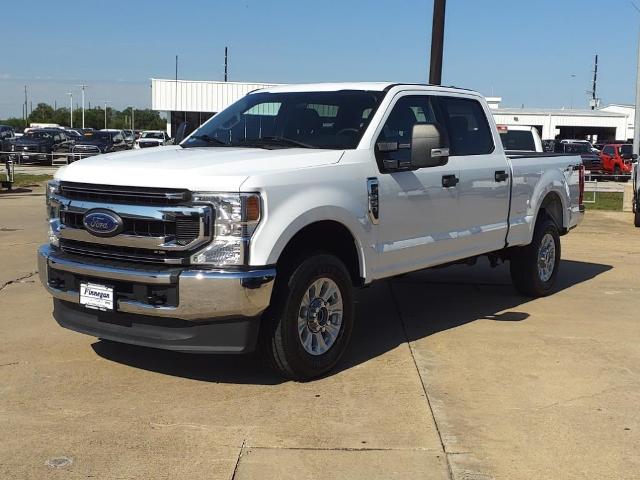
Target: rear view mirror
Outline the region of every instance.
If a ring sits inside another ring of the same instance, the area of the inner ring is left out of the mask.
[[[423,168],[439,166],[447,163],[449,154],[449,146],[440,126],[437,124],[415,124],[412,130],[411,157],[411,168]]]

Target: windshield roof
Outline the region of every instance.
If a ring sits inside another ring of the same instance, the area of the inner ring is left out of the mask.
[[[274,93],[260,92],[248,95],[213,117],[181,144],[184,147],[221,146],[233,146],[285,148],[302,147],[324,149],[351,149],[356,148],[369,122],[385,93],[379,91],[344,90],[328,92],[288,92]]]

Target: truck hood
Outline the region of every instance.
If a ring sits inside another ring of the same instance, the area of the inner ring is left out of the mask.
[[[55,176],[57,180],[87,183],[98,183],[108,185],[175,188],[205,191],[238,191],[243,182],[251,175],[316,167],[338,162],[343,154],[343,150],[313,150],[300,148],[267,150],[255,148],[217,147],[183,148],[179,146],[167,146],[150,149],[132,150],[96,156],[80,160],[60,169]]]

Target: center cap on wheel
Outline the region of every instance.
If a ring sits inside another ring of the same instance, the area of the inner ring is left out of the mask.
[[[324,300],[321,298],[315,298],[311,303],[309,307],[308,314],[308,327],[312,332],[316,333],[322,330],[326,326],[328,319],[328,311],[325,304]]]

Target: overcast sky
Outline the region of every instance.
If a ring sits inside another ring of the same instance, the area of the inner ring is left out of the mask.
[[[93,105],[107,101],[113,106],[150,107],[150,78],[173,78],[175,55],[179,55],[179,78],[222,80],[224,45],[230,47],[230,80],[285,83],[327,81],[374,80],[426,82],[428,73],[432,0],[355,1],[335,0],[309,2],[301,0],[241,1],[194,0],[164,1],[157,0],[63,1],[30,0],[26,2],[3,2],[4,47],[0,64],[0,117],[21,116],[25,83],[34,106],[39,102],[69,104],[68,92],[74,92],[74,104],[80,101],[79,83],[87,83],[86,99]],[[627,0],[448,0],[443,83],[478,90],[486,95],[501,95],[507,106],[586,107],[595,53],[600,55],[598,93],[604,103],[632,103],[634,99],[636,47],[640,15]]]

